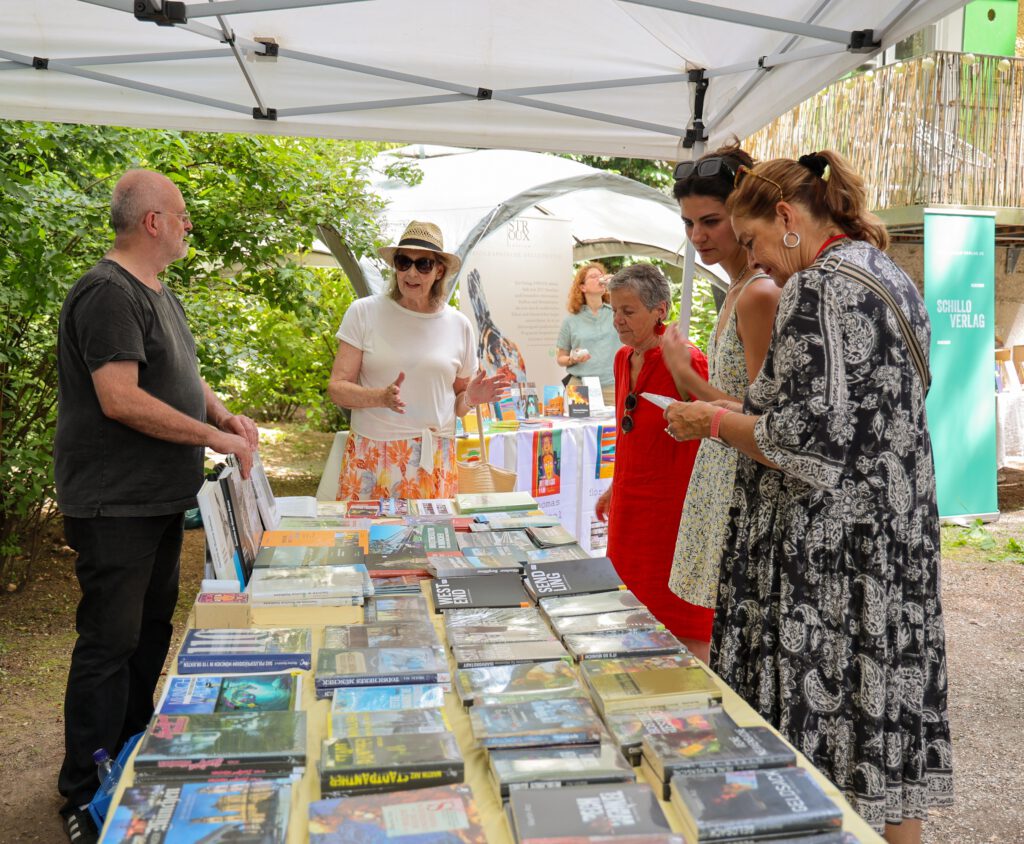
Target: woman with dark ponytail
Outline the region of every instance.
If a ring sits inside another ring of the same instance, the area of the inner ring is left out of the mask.
[[[883,252],[888,240],[884,227],[867,209],[862,181],[838,154],[826,151],[740,169],[727,205],[737,237],[752,264],[770,275],[783,290],[767,356],[742,405],[699,402],[673,405],[666,414],[670,432],[680,439],[711,437],[740,451],[712,639],[712,663],[721,676],[829,776],[861,815],[892,842],[919,842],[928,808],[952,801],[952,766],[943,621],[939,584],[939,531],[933,461],[925,411],[930,331],[927,311],[911,279]]]

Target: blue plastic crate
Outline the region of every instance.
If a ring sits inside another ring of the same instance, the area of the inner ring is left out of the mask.
[[[88,805],[88,810],[98,829],[102,829],[104,821],[110,807],[111,799],[110,794],[104,794],[103,783]],[[128,739],[119,752],[115,761],[121,766],[122,772],[129,757],[144,733],[140,732]],[[116,789],[116,782],[111,790],[111,793]]]

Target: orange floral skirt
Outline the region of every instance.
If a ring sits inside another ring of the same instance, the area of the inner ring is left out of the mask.
[[[367,438],[352,432],[348,438],[340,472],[337,500],[362,500],[386,498],[453,498],[457,492],[457,476],[455,462],[455,439],[448,437],[435,436],[434,466],[430,473],[419,466],[422,444],[421,437],[400,440],[380,441]]]

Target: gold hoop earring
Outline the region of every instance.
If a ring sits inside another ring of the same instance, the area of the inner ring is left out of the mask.
[[[784,235],[782,241],[785,247],[792,249],[798,247],[801,241],[800,235],[796,232],[792,231],[787,231]],[[790,241],[790,237],[795,238],[795,241],[791,243]]]

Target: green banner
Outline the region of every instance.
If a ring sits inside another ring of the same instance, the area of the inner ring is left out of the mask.
[[[926,210],[924,214],[924,297],[931,320],[930,362],[933,379],[926,406],[934,454],[939,512],[941,517],[992,516],[998,512],[994,362],[995,284],[995,219],[993,214],[960,211]]]

